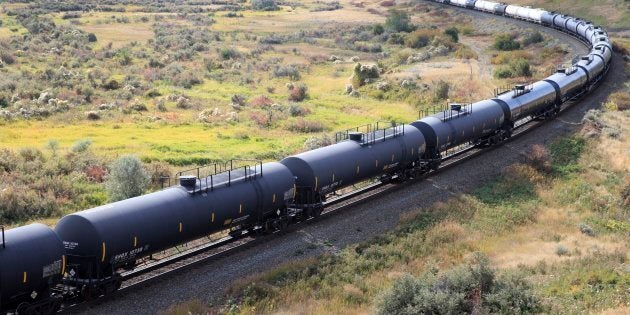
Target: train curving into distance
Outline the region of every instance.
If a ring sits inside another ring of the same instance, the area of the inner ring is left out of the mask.
[[[554,74],[541,81],[496,93],[495,97],[470,104],[450,104],[447,109],[408,124],[381,128],[378,124],[370,127],[368,132],[344,132],[337,135],[339,141],[335,144],[285,158],[279,162],[249,164],[243,167],[236,167],[233,161],[180,174],[178,185],[157,192],[64,216],[53,230],[38,223],[4,231],[0,256],[0,308],[3,313],[52,313],[70,296],[81,296],[87,299],[116,291],[122,283],[121,271],[132,269],[138,260],[171,247],[220,231],[229,231],[234,235],[247,231],[273,231],[283,229],[290,223],[319,215],[328,196],[342,189],[374,177],[382,181],[411,179],[436,168],[449,152],[464,146],[489,146],[509,139],[514,129],[526,121],[553,117],[558,114],[563,103],[589,92],[607,72],[612,58],[612,46],[606,31],[588,21],[545,10],[486,1],[460,0],[438,2],[528,21],[563,31],[590,45],[592,49],[571,66],[560,69]]]

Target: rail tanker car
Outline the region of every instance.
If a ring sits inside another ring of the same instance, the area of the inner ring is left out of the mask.
[[[562,104],[588,92],[600,82],[611,65],[612,45],[605,30],[585,20],[539,9],[488,1],[446,0],[437,2],[528,21],[565,32],[591,46],[591,51],[569,67],[563,67],[543,80],[499,92],[492,98],[469,104],[452,104],[446,109],[407,124],[397,124],[383,128],[378,125],[364,133],[347,131],[338,135],[338,143],[288,157],[279,162],[264,163],[258,162],[214,164],[180,173],[178,185],[156,192],[68,215],[61,219],[53,231],[40,223],[3,231],[3,242],[0,251],[0,310],[4,313],[51,313],[56,311],[65,298],[79,296],[89,299],[117,290],[121,284],[121,272],[134,267],[138,260],[172,247],[220,231],[227,231],[235,237],[247,232],[271,232],[283,229],[291,223],[319,215],[329,195],[365,180],[375,178],[381,181],[402,180],[420,175],[438,167],[450,152],[459,148],[493,145],[509,138],[514,128],[529,120],[550,118],[558,114]]]

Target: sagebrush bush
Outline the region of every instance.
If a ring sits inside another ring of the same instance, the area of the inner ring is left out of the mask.
[[[374,79],[380,78],[380,70],[377,65],[363,65],[359,63],[354,65],[352,80],[354,88],[357,88],[369,82]]]
[[[410,48],[415,48],[415,49],[424,47],[428,45],[431,41],[437,34],[437,30],[427,29],[418,29],[408,34],[405,39],[405,45]]]
[[[513,37],[508,34],[503,34],[495,37],[494,48],[498,50],[507,51],[515,50],[520,48],[520,43],[517,42]]]
[[[527,35],[523,40],[523,46],[528,46],[532,44],[539,43],[544,41],[544,38],[540,32],[536,31]]]
[[[110,201],[113,202],[130,198],[142,195],[147,188],[150,180],[148,173],[143,167],[141,161],[136,157],[132,155],[127,155],[119,158],[112,163],[109,167],[110,171],[105,185]]]
[[[252,9],[262,11],[271,11],[278,10],[279,8],[275,0],[251,0]]]
[[[541,308],[540,301],[533,293],[530,285],[521,275],[513,274],[498,276],[490,265],[488,257],[476,252],[472,259],[465,265],[457,267],[436,275],[429,273],[417,278],[410,275],[405,275],[395,280],[393,286],[379,297],[376,302],[376,313],[389,315],[402,314],[463,314],[480,313],[531,314],[539,312]]]
[[[272,75],[275,77],[287,77],[295,81],[299,80],[301,77],[299,69],[296,66],[292,65],[277,65],[273,70]]]

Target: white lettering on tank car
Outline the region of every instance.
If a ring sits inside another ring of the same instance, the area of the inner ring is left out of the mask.
[[[144,247],[140,247],[127,252],[121,253],[114,256],[110,259],[110,263],[115,264],[125,262],[132,260],[136,260],[135,259],[139,254],[148,250],[149,246],[150,245],[145,245]]]
[[[74,242],[64,241],[63,244],[64,244],[64,248],[67,249],[72,250],[79,246],[79,244],[78,242]]]

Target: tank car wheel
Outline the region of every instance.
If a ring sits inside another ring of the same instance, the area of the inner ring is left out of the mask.
[[[16,309],[16,314],[27,314],[31,306],[31,304],[27,302],[23,302],[19,304]]]
[[[93,300],[101,295],[101,289],[95,286],[84,285],[81,290],[80,294],[83,299],[87,301]]]

